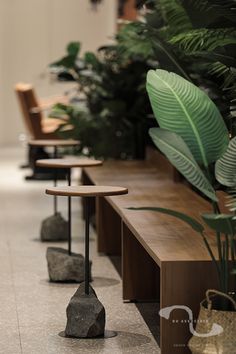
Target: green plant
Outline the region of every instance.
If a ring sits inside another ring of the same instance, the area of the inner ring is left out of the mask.
[[[136,22],[128,25],[123,30],[123,34],[118,42],[121,48],[128,56],[133,54],[143,56],[143,48],[141,43],[145,43],[147,49],[145,55],[150,59],[158,61],[158,67],[178,74],[204,89],[219,108],[222,115],[232,136],[236,135],[235,106],[236,82],[236,66],[235,53],[236,49],[235,38],[235,29],[236,21],[235,10],[236,8],[235,1],[231,0],[222,1],[216,0],[154,0],[155,5],[153,11],[148,11],[142,22]]]
[[[89,155],[106,158],[130,159],[131,158],[144,158],[145,154],[145,141],[147,134],[147,117],[151,112],[148,102],[148,98],[145,92],[145,72],[150,66],[144,61],[137,58],[127,60],[118,53],[117,46],[108,46],[100,48],[96,54],[89,52],[85,53],[83,57],[79,56],[80,48],[80,43],[71,43],[67,48],[67,55],[51,65],[60,68],[74,79],[78,84],[78,92],[84,96],[84,107],[82,110],[80,101],[69,106],[61,105],[55,106],[51,115],[58,118],[68,116],[67,126],[72,126],[71,132],[65,131],[65,125],[57,132],[64,137],[72,137],[80,140],[82,151]]]
[[[206,225],[215,231],[218,253],[216,257],[209,242],[204,226],[196,220],[184,214],[172,210],[160,208],[144,208],[168,214],[178,218],[185,222],[201,235],[218,273],[220,290],[228,293],[231,289],[230,280],[236,268],[236,219],[234,214],[221,214],[214,186],[214,177],[225,186],[236,187],[235,159],[236,153],[236,137],[229,142],[228,132],[221,114],[215,105],[205,93],[194,85],[178,75],[161,70],[150,70],[147,76],[147,89],[154,114],[160,127],[151,129],[150,134],[155,144],[187,180],[202,192],[211,201],[213,208],[213,214],[200,214]],[[212,165],[215,165],[215,177],[212,171]],[[232,205],[235,198],[235,194],[230,200]]]
[[[95,141],[93,149],[90,140],[88,151],[109,157],[108,152],[96,146],[106,146],[105,140],[115,141],[117,146],[116,152],[111,152],[110,157],[122,158],[143,157],[143,153],[137,150],[137,145],[141,146],[140,139],[145,143],[146,137],[146,118],[150,113],[145,92],[145,73],[149,68],[158,67],[178,74],[204,89],[220,110],[231,136],[236,135],[235,106],[236,81],[235,40],[235,1],[203,0],[147,0],[140,3],[146,3],[149,8],[142,21],[135,21],[121,27],[116,37],[116,45],[103,47],[96,53],[87,53],[82,57],[80,53],[80,45],[77,41],[68,45],[66,56],[53,64],[64,70],[60,77],[73,79],[78,82],[78,91],[83,94],[86,101],[86,107],[89,117],[86,124],[88,130],[90,124],[100,130],[106,126],[107,134],[98,134],[104,139],[104,144],[99,144]],[[78,133],[81,125],[78,114],[78,119],[69,119],[69,124],[73,123],[74,138],[78,138]],[[131,148],[130,139],[134,139],[139,142]],[[87,141],[81,140],[82,146],[87,147]],[[122,144],[122,150],[119,154],[119,148]]]

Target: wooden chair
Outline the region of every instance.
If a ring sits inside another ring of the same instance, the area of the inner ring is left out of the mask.
[[[63,120],[59,119],[45,117],[44,111],[59,102],[64,103],[68,103],[65,96],[55,96],[52,98],[44,100],[39,100],[37,97],[33,87],[31,84],[23,83],[17,83],[15,86],[15,90],[22,114],[23,119],[30,139],[35,140],[42,140],[61,139],[57,136],[56,131],[60,125],[64,124]],[[36,160],[50,157],[43,147],[35,147],[28,144],[28,163],[21,167],[31,167],[33,171],[33,176],[27,176],[26,179],[34,179],[38,180],[45,179],[53,179],[51,172],[40,168],[35,165]]]
[[[61,102],[66,103],[65,97],[56,96],[52,99],[45,101],[39,101],[31,84],[21,83],[17,83],[15,86],[15,90],[22,113],[25,125],[31,138],[34,139],[59,139],[55,132],[59,126],[63,124],[63,121],[58,119],[52,118],[46,118],[43,113],[44,110],[51,107],[54,103]]]

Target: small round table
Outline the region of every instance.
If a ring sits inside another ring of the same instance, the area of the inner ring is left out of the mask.
[[[57,149],[58,147],[62,147],[75,146],[79,144],[79,142],[78,140],[70,139],[36,139],[32,140],[29,140],[28,144],[31,146],[48,147],[54,147],[54,153],[57,154]]]
[[[47,159],[37,160],[36,162],[37,166],[47,168],[52,168],[55,170],[64,168],[68,170],[68,186],[72,185],[71,184],[71,169],[74,168],[92,167],[102,165],[103,161],[86,158],[78,158],[74,157],[72,158]],[[68,196],[68,250],[69,256],[71,253],[71,198],[72,197]],[[57,198],[55,194],[54,199]]]
[[[34,139],[36,140],[31,139],[28,143],[29,149],[29,165],[32,169],[34,173],[30,176],[26,176],[25,179],[28,180],[51,180],[55,178],[54,173],[53,175],[46,170],[42,171],[41,169],[36,167],[35,162],[36,160],[49,158],[47,153],[43,149],[47,147],[52,147],[54,148],[54,152],[53,157],[58,157],[57,155],[58,147],[69,146],[75,146],[79,144],[79,142],[75,140],[69,139],[64,140],[62,139]],[[62,176],[63,178],[63,173]]]
[[[94,197],[116,196],[123,195],[128,193],[128,189],[124,187],[106,186],[70,186],[66,187],[55,187],[50,189],[46,189],[46,194],[56,196],[79,197],[84,197],[85,213],[85,253],[84,276],[85,282],[81,284],[79,288],[71,299],[67,309],[67,323],[65,331],[65,335],[69,337],[84,338],[102,336],[104,336],[105,324],[105,312],[104,308],[98,299],[93,289],[90,285],[90,272],[89,249],[89,225],[90,221],[89,204],[89,198]],[[89,321],[85,320],[88,315]],[[91,316],[93,316],[93,321],[91,320]]]
[[[58,148],[61,147],[71,147],[79,145],[79,141],[71,139],[64,139],[66,140],[60,139],[40,139],[36,140],[29,140],[28,144],[33,147],[53,147],[54,149],[53,157],[56,158],[58,157]],[[55,196],[54,201],[54,215],[56,215],[57,211],[57,199]],[[58,185],[57,184],[57,170],[54,170],[54,186]],[[37,162],[36,160],[36,164],[37,166]]]

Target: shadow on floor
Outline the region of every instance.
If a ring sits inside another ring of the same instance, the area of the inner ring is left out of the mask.
[[[160,331],[159,310],[159,303],[157,302],[136,302],[135,304],[140,313],[153,336],[159,346],[160,346]],[[117,256],[109,256],[110,259],[114,267],[120,276],[121,276],[121,271],[122,267],[121,262],[121,257]]]
[[[140,347],[151,342],[151,338],[147,336],[140,334],[130,332],[120,331],[116,331],[117,335],[116,340],[114,343],[115,345],[114,352],[119,353],[129,352],[128,351],[133,348],[137,348],[137,353],[140,353],[138,349]],[[88,349],[92,350],[96,349],[97,353],[105,347],[106,343],[106,338],[93,338],[84,340],[75,338],[67,338],[64,336],[64,332],[60,332],[59,335],[64,341],[70,341],[71,345],[83,350]]]

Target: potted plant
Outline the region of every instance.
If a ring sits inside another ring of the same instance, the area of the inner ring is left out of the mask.
[[[148,128],[147,117],[151,112],[147,97],[145,93],[145,73],[151,66],[146,63],[143,59],[135,58],[127,58],[122,56],[116,45],[110,46],[105,46],[99,49],[96,54],[88,52],[81,56],[80,53],[80,44],[77,42],[73,42],[68,45],[66,56],[51,65],[53,67],[63,71],[58,74],[60,78],[74,79],[78,84],[78,91],[84,98],[83,106],[80,99],[76,102],[75,97],[71,105],[58,105],[53,109],[52,116],[64,119],[66,115],[69,118],[67,122],[59,132],[63,137],[77,138],[80,142],[81,151],[87,154],[97,157],[121,159],[130,159],[134,158],[141,159],[145,158],[146,139],[148,135]],[[64,130],[67,126],[73,128],[68,131]]]
[[[135,21],[123,27],[118,34],[118,44],[126,56],[135,55],[140,55],[149,60],[159,61],[156,67],[174,72],[184,77],[198,86],[206,88],[210,97],[219,109],[231,134],[236,135],[235,105],[236,81],[236,62],[235,57],[236,45],[235,41],[236,31],[235,0],[224,1],[214,0],[154,0],[152,10],[148,10],[141,21]],[[150,4],[150,0],[146,0],[146,4]]]
[[[207,309],[205,301],[201,305],[200,317],[208,315],[209,323],[205,327],[197,326],[197,330],[210,331],[212,322],[217,318],[218,323],[224,330],[221,334],[210,337],[194,337],[190,342],[190,346],[194,353],[233,353],[232,348],[236,348],[236,338],[234,334],[236,322],[235,284],[236,264],[236,219],[235,215],[236,197],[234,192],[228,202],[231,211],[227,215],[220,212],[215,186],[217,181],[226,187],[236,188],[236,137],[229,141],[229,134],[223,119],[218,109],[206,93],[193,84],[176,74],[160,70],[150,70],[147,75],[147,89],[153,111],[160,128],[151,128],[149,132],[153,141],[158,148],[170,161],[181,174],[211,202],[213,210],[211,214],[201,214],[202,223],[195,219],[177,211],[159,207],[153,208],[134,208],[152,210],[164,213],[180,219],[192,227],[194,231],[200,234],[212,260],[215,266],[218,277],[218,289],[214,291],[214,297],[207,293]],[[210,244],[206,233],[204,223],[214,231],[217,245],[217,256]]]

